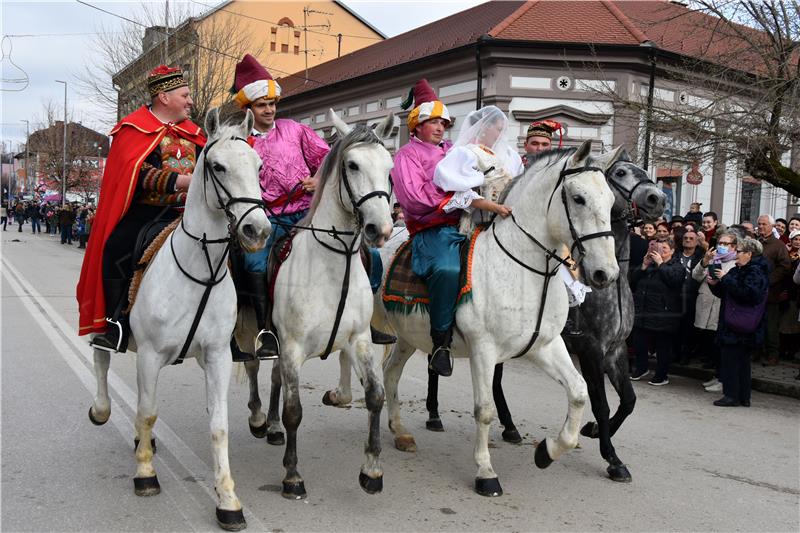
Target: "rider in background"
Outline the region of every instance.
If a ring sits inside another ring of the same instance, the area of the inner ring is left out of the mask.
[[[128,333],[127,317],[122,312],[127,306],[128,285],[134,269],[132,248],[143,228],[154,221],[169,222],[178,217],[185,202],[198,151],[207,142],[199,127],[189,120],[193,104],[188,85],[181,70],[161,65],[152,71],[147,80],[152,105],[143,106],[120,121],[109,134],[114,138],[104,172],[97,210],[82,266],[77,289],[80,317],[78,334],[100,333],[91,342],[92,346],[107,351],[123,352],[127,349]]]

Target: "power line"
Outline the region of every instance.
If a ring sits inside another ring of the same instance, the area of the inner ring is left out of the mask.
[[[88,32],[84,33],[55,33],[33,34],[7,34],[2,37],[24,38],[47,37],[57,37],[80,36],[102,35],[109,34],[116,34],[121,32]]]
[[[177,41],[185,43],[210,52],[236,60],[240,60],[239,56],[234,56],[225,52],[220,51],[187,39],[182,38],[176,35],[170,37]],[[131,23],[144,28],[148,28],[147,25],[119,14],[112,12],[89,3],[82,0],[74,0],[78,3]],[[284,74],[288,77],[300,78],[306,81],[317,83],[319,86],[324,85],[322,82],[296,74],[271,67],[271,70]],[[169,36],[168,32],[155,28],[152,30],[165,36]]]

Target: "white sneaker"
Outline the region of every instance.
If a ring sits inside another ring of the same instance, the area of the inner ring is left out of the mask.
[[[705,391],[708,392],[722,392],[723,388],[723,384],[718,382],[709,386],[705,387]]]
[[[717,384],[720,383],[718,379],[715,377],[703,383],[702,385],[707,388],[709,387]]]

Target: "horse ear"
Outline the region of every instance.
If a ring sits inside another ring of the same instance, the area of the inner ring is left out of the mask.
[[[381,139],[388,138],[393,128],[394,124],[394,113],[390,111],[386,118],[378,124],[375,129],[375,134]]]
[[[243,137],[246,138],[250,135],[253,129],[254,125],[254,116],[252,110],[248,108],[246,112],[245,118],[242,124],[243,132]]]
[[[343,121],[333,110],[334,109],[329,109],[328,114],[328,120],[332,122],[334,126],[338,133],[339,138],[342,138],[351,132],[352,128]]]
[[[578,166],[582,163],[589,157],[591,150],[591,140],[586,140],[581,144],[577,150],[573,155],[571,161],[571,166]]]
[[[204,126],[208,137],[214,136],[217,131],[219,127],[219,108],[212,108],[207,114],[205,120]]]
[[[597,166],[601,168],[605,171],[609,169],[612,165],[618,161],[622,160],[621,155],[626,153],[622,146],[620,146],[611,151],[593,158]]]

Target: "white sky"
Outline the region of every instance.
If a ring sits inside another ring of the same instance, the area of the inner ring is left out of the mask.
[[[25,142],[25,125],[21,120],[29,120],[32,132],[42,120],[44,102],[52,100],[59,110],[63,110],[64,84],[55,83],[55,79],[68,81],[67,106],[72,119],[105,133],[112,125],[100,123],[93,112],[93,103],[78,94],[74,76],[95,59],[91,46],[92,32],[97,32],[100,26],[109,27],[120,24],[121,20],[71,0],[51,1],[47,2],[34,0],[18,1],[1,0],[0,25],[2,29],[2,90],[0,94],[0,139],[8,150],[12,143]],[[409,1],[401,0],[365,1],[359,0],[344,0],[347,5],[388,37],[393,36],[481,3],[483,0]],[[141,2],[98,0],[85,0],[89,3],[120,15],[130,15],[140,8]],[[183,2],[204,11],[201,4],[218,5],[218,0],[170,0],[170,6]],[[6,89],[20,88],[22,84],[7,81],[29,78],[29,85],[22,91],[10,91]],[[163,5],[163,1],[154,0],[150,3]]]

